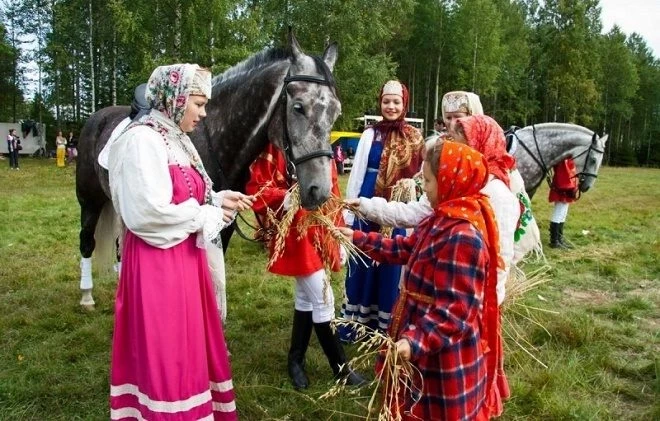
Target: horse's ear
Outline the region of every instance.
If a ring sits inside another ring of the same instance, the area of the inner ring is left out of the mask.
[[[289,27],[288,40],[289,48],[291,51],[294,61],[298,61],[304,54],[295,36],[291,27]]]
[[[332,71],[335,64],[337,60],[338,54],[338,47],[336,42],[334,42],[329,45],[324,52],[323,56],[323,60],[329,68]]]
[[[605,145],[608,139],[609,134],[605,134],[604,136],[600,138],[600,142],[601,141],[603,145]]]

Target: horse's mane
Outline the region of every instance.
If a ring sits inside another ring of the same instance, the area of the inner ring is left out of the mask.
[[[291,50],[287,48],[281,48],[271,47],[263,50],[231,67],[221,74],[212,79],[212,88],[249,73],[255,70],[260,69],[273,63],[289,59],[292,55]],[[317,72],[321,74],[324,78],[330,82],[330,86],[334,89],[336,85],[332,72],[320,56],[310,56],[313,60],[315,64]]]
[[[231,79],[275,62],[288,59],[292,56],[290,50],[282,48],[266,48],[258,53],[231,67],[221,74],[212,79],[212,85],[213,87],[226,82]]]
[[[593,136],[594,132],[587,128],[576,124],[568,123],[564,123],[550,122],[548,123],[535,124],[534,127],[538,130],[543,130],[566,131],[578,131],[588,135],[589,136]],[[531,126],[528,127],[531,129]]]

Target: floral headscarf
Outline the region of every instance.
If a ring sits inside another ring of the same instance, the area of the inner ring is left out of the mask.
[[[515,168],[515,159],[506,152],[506,142],[503,131],[497,122],[490,117],[483,115],[477,115],[458,119],[457,124],[462,128],[468,145],[480,152],[486,157],[489,172],[502,181],[509,187],[509,172]]]
[[[199,154],[188,135],[181,130],[179,123],[183,118],[190,94],[211,96],[211,84],[210,73],[195,64],[175,64],[173,65],[157,67],[152,73],[147,84],[145,97],[151,108],[160,112],[147,114],[128,126],[125,131],[136,125],[146,125],[160,134],[168,146],[172,143],[178,144],[188,158],[192,167],[201,175],[205,183],[205,203],[212,203],[211,193],[212,189],[212,182],[204,167]]]
[[[446,116],[446,113],[451,112],[463,112],[470,116],[475,115],[483,115],[483,108],[479,96],[471,92],[463,91],[453,91],[445,94],[442,99],[442,110],[443,120]]]
[[[499,374],[498,369],[501,358],[500,316],[496,290],[497,280],[497,266],[504,266],[499,256],[499,234],[496,221],[488,197],[480,192],[488,181],[487,160],[483,155],[468,146],[450,141],[445,141],[438,164],[437,180],[438,190],[438,204],[435,209],[437,215],[468,221],[480,232],[485,241],[489,256],[484,292],[482,316],[482,339],[488,352],[486,356],[487,387],[486,394],[490,413],[496,413],[495,404],[498,391],[497,381]]]
[[[183,117],[190,94],[203,94],[210,99],[210,72],[201,71],[199,66],[195,64],[175,64],[167,66],[159,66],[152,73],[148,81],[145,96],[146,101],[149,103],[150,107],[163,113],[178,125]],[[207,82],[205,74],[209,75]]]
[[[375,195],[390,200],[392,187],[402,178],[412,178],[420,170],[422,158],[420,153],[424,147],[424,141],[420,132],[412,126],[406,123],[405,118],[408,108],[409,93],[406,87],[402,82],[392,80],[385,83],[381,89],[379,102],[385,94],[399,94],[394,92],[400,92],[403,104],[403,110],[400,116],[394,121],[383,120],[374,125],[374,131],[380,134],[383,144],[383,148],[376,182]]]

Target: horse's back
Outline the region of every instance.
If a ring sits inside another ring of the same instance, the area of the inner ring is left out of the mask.
[[[92,114],[83,127],[79,138],[78,149],[78,156],[76,172],[76,190],[79,202],[82,206],[89,201],[97,203],[109,200],[109,194],[107,170],[103,169],[98,162],[99,154],[107,142],[115,127],[130,114],[130,106],[110,106],[102,109]]]

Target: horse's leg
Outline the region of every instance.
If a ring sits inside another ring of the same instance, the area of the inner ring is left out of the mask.
[[[103,206],[97,206],[87,203],[81,205],[81,214],[80,247],[81,258],[80,267],[81,271],[80,286],[82,296],[80,305],[88,309],[93,309],[95,303],[92,296],[93,283],[92,272],[92,254],[95,248],[95,240],[94,235],[97,223]]]

